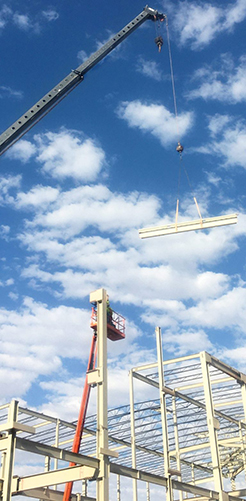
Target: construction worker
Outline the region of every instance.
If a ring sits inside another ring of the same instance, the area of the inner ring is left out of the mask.
[[[107,324],[113,325],[113,318],[112,320],[113,311],[111,307],[110,308],[109,297],[107,294]]]

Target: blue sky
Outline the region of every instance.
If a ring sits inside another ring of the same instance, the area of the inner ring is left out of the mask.
[[[246,229],[245,198],[246,136],[245,114],[246,82],[245,24],[246,5],[244,0],[231,2],[161,1],[149,5],[168,15],[181,141],[185,149],[182,162],[189,175],[203,218],[238,212],[238,225],[141,241],[138,236],[138,228],[174,222],[180,162],[176,149],[178,139],[171,84],[165,23],[159,29],[165,41],[160,55],[154,42],[157,27],[150,20],[136,31],[115,51],[88,73],[80,85],[1,158],[0,201],[1,274],[0,278],[1,312],[1,386],[2,404],[15,397],[25,405],[69,419],[76,419],[91,338],[89,293],[102,286],[107,289],[114,309],[127,317],[126,341],[109,344],[109,405],[128,403],[128,368],[156,359],[154,328],[160,325],[163,333],[164,359],[205,350],[245,372],[246,334],[245,242]],[[89,55],[142,11],[142,1],[100,2],[96,0],[92,3],[42,0],[33,2],[0,2],[1,77],[0,82],[0,126],[2,132]],[[191,191],[182,170],[180,190],[180,221],[198,218]]]

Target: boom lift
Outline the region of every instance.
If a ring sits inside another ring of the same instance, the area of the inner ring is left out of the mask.
[[[84,75],[98,63],[108,54],[114,49],[134,31],[144,23],[148,19],[155,21],[162,21],[167,17],[156,10],[146,6],[143,11],[114,36],[97,51],[92,55],[83,63],[74,70],[71,71],[65,78],[46,94],[4,132],[0,136],[0,155],[2,154],[19,139],[44,116],[53,108],[84,79]]]
[[[90,326],[93,330],[93,334],[90,351],[85,381],[76,429],[73,442],[72,452],[79,453],[80,446],[82,438],[86,415],[89,402],[91,386],[88,383],[88,372],[95,369],[96,358],[97,354],[97,315],[96,304],[92,305],[91,321]],[[121,315],[117,313],[109,306],[107,314],[107,338],[113,341],[121,340],[125,338],[125,318]],[[64,490],[63,501],[69,501],[72,493],[73,482],[67,482]],[[76,463],[70,462],[69,466],[75,466]]]

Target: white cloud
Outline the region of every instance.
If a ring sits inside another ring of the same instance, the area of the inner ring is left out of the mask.
[[[142,73],[144,75],[153,79],[157,81],[161,81],[163,79],[163,75],[158,65],[155,61],[151,61],[140,58],[138,62],[136,67],[138,72]]]
[[[77,55],[77,57],[81,63],[84,63],[88,58],[89,57],[87,53],[85,52],[87,51],[81,50],[80,50]]]
[[[58,133],[49,132],[42,134],[35,135],[33,142],[26,140],[20,140],[7,152],[7,156],[11,159],[17,159],[24,163],[29,162],[32,158],[41,165],[44,173],[48,173],[53,177],[60,179],[71,178],[88,182],[95,181],[98,175],[106,164],[106,158],[105,153],[101,147],[92,138],[83,138],[79,132],[70,131],[62,128]]]
[[[246,56],[244,55],[240,57],[238,66],[236,67],[231,58],[230,54],[222,54],[220,68],[214,69],[213,65],[204,67],[196,71],[193,78],[201,82],[197,88],[190,91],[186,96],[191,99],[201,98],[205,100],[218,100],[224,102],[233,104],[242,102],[246,100]]]
[[[1,85],[0,88],[0,98],[11,97],[17,98],[21,98],[23,97],[23,93],[24,92],[15,90],[8,86],[5,86]]]
[[[28,162],[35,154],[37,150],[36,146],[34,144],[27,140],[21,139],[23,140],[20,140],[16,143],[7,151],[6,156],[11,159],[14,159],[19,160],[24,163]]]
[[[222,132],[223,134],[223,131],[230,121],[230,117],[228,115],[224,115],[216,114],[214,116],[210,116],[209,119],[208,130],[209,128],[210,133],[214,136]]]
[[[211,327],[219,329],[235,329],[239,332],[241,332],[246,335],[246,305],[245,301],[246,295],[246,288],[240,286],[234,288],[221,296],[214,300],[209,299],[197,304],[196,306],[190,308],[182,315],[184,320],[186,323],[200,325],[204,327]]]
[[[63,239],[78,234],[89,226],[93,226],[103,231],[115,232],[117,230],[121,232],[130,227],[142,225],[144,221],[147,221],[155,216],[159,203],[158,199],[154,196],[149,196],[135,192],[126,195],[114,194],[106,187],[102,185],[96,185],[94,186],[83,186],[66,192],[60,193],[59,198],[51,206],[49,210],[45,213],[37,215],[32,224],[43,226],[45,228],[54,230],[54,234],[63,235]],[[35,196],[40,197],[39,189],[35,189]],[[30,199],[31,194],[25,194],[24,200]],[[19,198],[23,198],[23,194],[19,194]],[[52,191],[52,196],[56,194]]]
[[[196,353],[202,351],[206,351],[213,352],[213,346],[208,337],[205,331],[201,330],[192,330],[188,328],[188,329],[182,331],[177,334],[169,330],[165,330],[163,333],[163,344],[168,352],[174,354],[176,358],[176,356],[181,356],[186,355],[190,353]]]
[[[15,12],[13,16],[13,21],[15,25],[19,28],[24,31],[28,31],[34,27],[30,18],[27,14],[20,14],[16,12]]]
[[[139,345],[133,344],[126,347],[126,340],[115,343],[110,341],[108,344],[109,353],[108,362],[108,404],[110,408],[125,404],[129,404],[129,384],[128,371],[134,366],[143,364],[156,362],[156,355],[154,351],[150,349],[142,349]],[[39,411],[71,421],[77,419],[84,381],[84,376],[80,378],[73,378],[62,381],[51,380],[48,382],[42,382],[41,387],[46,393],[47,402],[40,407]],[[138,400],[145,400],[148,396],[153,399],[153,388],[150,388],[136,382],[135,387],[137,391]],[[89,404],[87,415],[96,413],[96,389],[92,389]],[[111,348],[117,346],[125,346],[125,354],[118,356],[114,359],[110,353]]]
[[[0,29],[5,27],[12,13],[12,10],[5,4],[1,7],[0,12]]]
[[[236,24],[244,21],[246,14],[246,8],[244,0],[236,0],[234,4],[228,4],[222,7],[216,6],[208,2],[195,2],[184,0],[186,1],[179,1],[177,6],[169,3],[171,2],[166,2],[170,14],[173,20],[172,25],[174,28],[181,44],[185,45],[189,44],[193,50],[202,49],[207,45],[221,33],[231,31]]]
[[[212,138],[211,142],[197,149],[200,153],[216,155],[220,158],[224,158],[223,165],[228,168],[238,166],[246,168],[246,124],[242,121],[238,121],[235,123],[225,117],[217,115],[210,120],[208,127],[211,132]]]
[[[52,9],[49,9],[45,11],[42,11],[42,14],[44,17],[48,22],[57,20],[59,17],[59,16],[58,12]]]
[[[174,21],[174,28],[179,34],[181,44],[184,45],[190,43],[193,49],[197,49],[202,47],[210,42],[221,28],[220,22],[222,15],[222,9],[215,7],[208,3],[198,4],[200,3],[184,2],[179,2],[178,12],[175,16]]]
[[[58,133],[49,132],[42,135],[36,135],[34,138],[38,145],[38,153],[37,160],[42,166],[44,170],[54,177],[63,178],[71,177],[83,181],[94,181],[105,164],[105,154],[102,148],[96,144],[94,140],[88,138],[83,140],[70,131],[63,130]]]
[[[0,321],[1,331],[0,354],[2,380],[8,380],[8,384],[2,390],[2,398],[8,399],[23,396],[37,378],[41,376],[47,376],[62,370],[62,358],[76,358],[82,361],[87,360],[91,340],[88,331],[90,312],[86,310],[62,306],[49,309],[46,304],[37,303],[30,298],[26,298],[21,309],[12,310],[0,309]],[[71,332],[73,337],[73,341],[71,344]]]
[[[223,360],[224,360],[228,363],[233,366],[236,366],[237,368],[245,373],[246,371],[246,347],[244,343],[244,340],[240,340],[239,345],[237,348],[224,349],[222,347],[219,351],[219,357]]]
[[[122,102],[118,108],[117,113],[119,117],[127,121],[128,125],[131,127],[138,128],[146,133],[149,132],[158,139],[165,148],[171,143],[177,139],[177,121],[175,115],[170,112],[165,106],[156,104],[149,104],[143,103],[138,100],[128,102]],[[184,136],[191,128],[193,124],[193,116],[192,112],[179,113],[178,126],[182,136]]]
[[[17,206],[21,208],[25,208],[29,206],[40,208],[44,208],[45,206],[50,204],[56,200],[59,194],[59,190],[55,188],[48,186],[40,186],[40,185],[31,189],[28,193],[20,192],[17,194],[16,201]]]
[[[0,238],[4,239],[4,240],[8,241],[8,239],[10,231],[10,227],[7,225],[0,225]]]
[[[20,186],[21,182],[21,177],[22,176],[18,175],[17,176],[13,176],[3,177],[5,176],[0,177],[0,204],[3,205],[7,203],[12,203],[14,200],[13,196],[11,195],[12,191],[16,192],[16,188],[17,190]]]
[[[224,29],[228,29],[231,30],[234,26],[234,24],[242,22],[245,19],[246,15],[246,5],[244,0],[238,0],[233,4],[229,4],[229,7],[226,9],[225,14],[225,19],[223,25]]]
[[[37,14],[36,18],[30,15],[30,13],[26,12],[13,11],[13,10],[5,4],[0,8],[0,29],[6,28],[6,26],[12,24],[19,29],[24,32],[30,32],[34,33],[39,34],[41,30],[42,22],[46,21],[49,22],[57,20],[59,16],[58,12],[54,9],[50,8],[41,12]]]

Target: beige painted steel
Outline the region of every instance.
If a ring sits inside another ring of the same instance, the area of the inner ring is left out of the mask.
[[[160,330],[158,333],[158,363],[142,366],[144,374],[137,367],[130,370],[130,405],[132,416],[128,418],[128,437],[131,430],[131,440],[122,435],[123,428],[119,428],[120,438],[108,431],[107,414],[107,397],[105,406],[105,386],[98,399],[98,419],[100,425],[93,430],[86,429],[90,442],[97,433],[97,447],[90,450],[90,456],[75,454],[61,448],[61,443],[70,443],[69,437],[65,440],[67,432],[71,436],[76,425],[62,421],[60,438],[58,420],[31,410],[20,408],[15,402],[0,408],[9,410],[7,422],[3,426],[7,431],[0,440],[0,448],[3,452],[2,457],[2,493],[5,488],[5,501],[10,501],[15,448],[47,457],[46,464],[54,465],[54,460],[78,463],[74,470],[67,468],[13,480],[13,494],[21,494],[49,501],[61,501],[62,493],[46,486],[64,481],[64,470],[75,478],[82,477],[82,472],[90,471],[98,486],[97,499],[108,501],[104,494],[108,488],[109,472],[117,476],[117,487],[121,476],[132,479],[137,488],[139,481],[168,489],[168,500],[173,501],[173,490],[178,491],[180,501],[183,493],[194,496],[201,501],[207,499],[222,501],[237,501],[243,497],[243,491],[224,492],[222,474],[234,482],[234,478],[241,473],[240,482],[246,466],[245,444],[246,440],[246,394],[245,375],[205,352],[196,355],[163,361]],[[144,442],[143,435],[145,427],[144,416],[145,408],[134,404],[134,396],[139,403],[138,384],[132,391],[135,378],[142,384],[148,384],[146,396],[152,388],[154,394],[158,389],[161,397],[161,406],[155,397],[156,405],[147,409],[147,430],[149,430],[151,412],[155,414],[153,425],[153,442]],[[98,369],[107,366],[107,353],[105,348],[106,328],[106,306],[105,295],[100,288],[98,300],[98,327],[105,336],[102,340],[101,353],[98,362]],[[185,414],[180,413],[180,408],[198,417],[186,439]],[[49,443],[39,443],[38,428],[42,438],[45,427],[54,431]],[[26,437],[19,425],[33,423],[37,434]],[[170,442],[162,447],[160,443],[154,450],[155,433],[163,424],[164,438],[160,433],[159,442]],[[131,460],[130,451],[131,447],[134,455],[132,469],[119,463],[127,456],[129,465]],[[166,463],[169,467],[163,476],[156,473],[161,471],[163,457],[162,450],[167,457]],[[97,390],[107,382],[107,372],[101,370],[102,377],[97,382]],[[145,471],[145,458],[149,458],[150,464],[158,465],[158,469]],[[79,494],[70,501],[97,501]],[[115,463],[112,457],[120,455]],[[210,450],[213,465],[210,464]],[[101,477],[101,473],[105,473],[105,478]],[[196,381],[196,370],[199,377]],[[117,501],[120,495],[117,490]],[[182,393],[176,390],[182,388]],[[112,492],[109,499],[113,499]],[[218,410],[217,405],[223,408]]]
[[[12,482],[12,493],[19,493],[24,490],[34,489],[39,488],[46,486],[57,485],[72,481],[75,481],[83,479],[90,479],[95,478],[96,470],[93,468],[85,466],[75,466],[57,470],[49,471],[40,474],[19,478],[14,478]]]
[[[202,373],[204,385],[204,392],[206,405],[207,421],[210,443],[211,453],[213,468],[213,472],[215,488],[219,493],[220,501],[224,501],[223,481],[220,460],[218,440],[217,433],[217,429],[219,429],[219,424],[214,415],[213,401],[209,370],[209,364],[207,360],[206,353],[202,351],[201,356],[201,363]]]
[[[4,456],[4,462],[2,466],[2,470],[4,482],[3,483],[2,497],[2,501],[11,501],[11,496],[12,482],[14,463],[15,454],[16,436],[16,431],[11,427],[8,431],[7,444]],[[18,401],[13,400],[9,406],[8,417],[8,424],[12,424],[18,421]]]
[[[129,372],[130,394],[130,405],[131,427],[131,441],[132,463],[132,468],[136,468],[136,443],[135,428],[134,407],[134,384],[133,373],[131,369]],[[133,501],[138,501],[138,497],[137,480],[133,478],[132,482],[133,488]]]
[[[172,407],[173,417],[174,429],[175,447],[176,457],[177,469],[179,474],[180,480],[182,480],[181,467],[180,455],[179,448],[180,450],[179,443],[178,424],[177,412],[176,405],[176,400],[174,395],[172,398]],[[182,491],[179,491],[179,501],[183,501],[183,495]]]
[[[164,474],[167,479],[166,496],[167,501],[172,501],[173,497],[172,490],[170,467],[169,439],[168,434],[167,412],[166,403],[166,397],[164,376],[163,363],[162,339],[161,335],[161,331],[160,327],[156,327],[156,343],[157,351],[158,367],[159,387],[159,391],[161,410],[162,436],[163,447],[164,467]]]
[[[168,235],[178,233],[197,230],[205,229],[222,226],[229,225],[237,223],[237,214],[232,214],[216,217],[208,218],[191,221],[183,222],[176,224],[172,224],[164,226],[153,227],[145,228],[139,230],[139,237],[142,239]]]
[[[13,428],[16,432],[19,431],[27,433],[34,434],[36,430],[35,429],[35,428],[15,421],[11,421],[7,423],[0,426],[0,434],[3,432],[12,430]]]
[[[98,348],[97,361],[97,369],[99,376],[97,383],[97,457],[99,460],[99,475],[96,486],[97,490],[97,501],[109,501],[109,463],[108,452],[109,448],[108,437],[108,401],[107,378],[107,293],[105,289],[100,289],[90,294],[90,302],[97,302],[97,344]]]
[[[26,497],[30,497],[44,500],[45,501],[62,501],[63,499],[64,492],[63,491],[59,491],[45,487],[42,487],[38,489],[33,489],[26,491],[22,491],[21,494],[22,495]],[[96,501],[96,499],[95,498],[77,494],[71,494],[71,496],[70,501]]]

